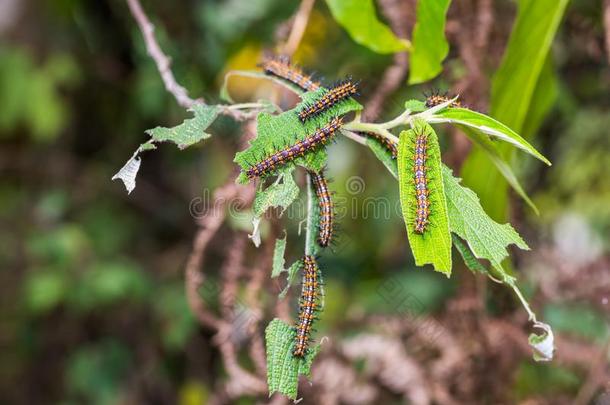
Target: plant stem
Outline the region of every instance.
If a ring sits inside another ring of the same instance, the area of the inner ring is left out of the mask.
[[[404,112],[394,119],[390,121],[383,123],[379,124],[382,128],[386,129],[390,129],[399,126],[403,125],[407,125],[412,119],[411,114],[411,110],[406,109]]]
[[[233,104],[226,107],[229,109],[235,110],[242,109],[247,109],[264,108],[265,104],[253,102],[249,103]]]
[[[363,137],[353,132],[348,130],[342,129],[341,134],[350,139],[354,141],[363,145],[366,145],[366,139]]]
[[[308,172],[306,176],[307,188],[307,220],[306,224],[305,245],[305,255],[311,255],[313,252],[313,247],[311,243],[311,230],[313,227],[312,221],[313,217],[313,190],[312,190],[310,174]]]
[[[392,134],[380,124],[370,123],[366,123],[353,121],[343,125],[343,129],[351,131],[362,132],[373,132],[387,138],[393,142],[398,143],[398,138]]]

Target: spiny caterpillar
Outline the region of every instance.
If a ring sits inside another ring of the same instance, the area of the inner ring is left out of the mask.
[[[429,195],[426,162],[427,156],[428,137],[426,133],[416,134],[415,143],[414,158],[414,165],[413,169],[416,194],[416,215],[414,231],[421,234],[424,232],[428,223],[430,201],[429,200]]]
[[[335,134],[342,125],[342,118],[338,117],[334,117],[329,123],[324,126],[319,128],[311,135],[302,140],[296,142],[295,144],[277,152],[250,167],[246,172],[247,177],[251,179],[264,176],[274,171],[277,167],[304,155],[310,151],[314,150],[318,147],[327,143]]]
[[[298,114],[299,119],[303,122],[322,113],[335,105],[352,96],[358,94],[358,85],[350,79],[347,79],[333,86],[317,100],[310,104],[305,106]]]
[[[320,88],[320,83],[312,80],[312,76],[306,74],[297,66],[291,64],[289,56],[278,56],[265,59],[260,66],[264,69],[265,74],[278,77],[291,83],[306,91],[313,91]]]
[[[306,254],[303,259],[303,273],[301,295],[299,305],[299,316],[296,329],[295,345],[293,349],[293,356],[302,357],[306,355],[313,323],[316,318],[316,313],[320,304],[319,299],[320,294],[319,287],[319,269],[314,257]]]
[[[371,132],[363,132],[363,134],[370,137],[375,139],[381,143],[391,154],[392,159],[396,159],[398,152],[398,147],[397,143],[377,133]]]
[[[316,194],[318,199],[319,211],[318,242],[321,247],[327,247],[331,242],[333,235],[333,225],[334,217],[333,204],[329,190],[327,181],[323,175],[322,172],[318,173],[310,171],[309,174]]]
[[[441,104],[449,101],[453,99],[453,97],[450,97],[447,93],[443,94],[436,93],[432,93],[426,96],[425,106],[428,108],[431,108]],[[462,106],[458,99],[449,104],[449,107],[457,108],[461,108]]]

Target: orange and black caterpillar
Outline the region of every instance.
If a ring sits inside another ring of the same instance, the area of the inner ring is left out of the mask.
[[[431,108],[441,104],[449,101],[455,97],[450,97],[447,93],[441,94],[437,92],[434,92],[426,96],[425,107],[427,108]],[[448,106],[454,108],[462,108],[462,105],[459,100],[455,100]]]
[[[304,155],[309,152],[314,150],[320,146],[325,144],[333,137],[343,124],[341,117],[334,117],[329,123],[324,126],[319,128],[311,135],[302,140],[296,142],[295,144],[277,152],[250,167],[245,173],[250,180],[256,177],[262,177],[274,171],[277,167]]]
[[[303,272],[301,293],[299,305],[299,315],[296,329],[295,344],[293,350],[293,356],[302,357],[306,355],[310,339],[313,323],[320,305],[320,275],[319,268],[314,257],[306,254],[303,259]]]
[[[349,98],[350,97],[358,94],[358,85],[350,79],[345,80],[340,82],[332,87],[317,100],[306,106],[298,112],[298,116],[302,123],[311,118],[315,117],[339,103]]]
[[[381,143],[391,154],[392,159],[396,159],[398,152],[398,147],[397,143],[379,134],[372,132],[363,132],[361,133],[365,135],[375,139]]]
[[[426,133],[416,134],[415,142],[414,157],[413,156],[414,164],[413,168],[414,174],[414,179],[416,195],[416,214],[414,232],[423,234],[429,222],[428,218],[430,213],[429,207],[430,207],[428,184],[426,163],[427,157],[428,138]]]
[[[312,80],[312,76],[304,73],[301,68],[292,64],[289,57],[285,56],[269,57],[263,61],[260,66],[264,69],[265,74],[278,77],[291,83],[306,91],[313,91],[320,88],[320,83],[316,81]]]
[[[310,171],[309,174],[316,194],[318,199],[319,211],[318,239],[316,240],[321,247],[326,247],[331,243],[333,235],[334,211],[334,207],[329,190],[327,181],[321,172],[318,173]]]

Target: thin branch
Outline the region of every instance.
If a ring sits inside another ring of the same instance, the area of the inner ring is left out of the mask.
[[[606,47],[608,62],[610,65],[610,0],[605,0],[604,5],[603,18],[605,30],[605,39]]]
[[[174,96],[179,105],[185,108],[189,108],[198,103],[204,103],[203,99],[195,100],[189,97],[185,88],[178,84],[171,70],[171,59],[163,52],[154,35],[154,26],[151,22],[142,8],[139,0],[127,0],[127,4],[141,31],[143,36],[148,54],[154,61],[160,74],[167,91]]]
[[[217,330],[221,328],[223,322],[207,311],[199,290],[203,285],[205,278],[201,270],[203,262],[203,255],[209,243],[223,224],[226,216],[226,209],[227,204],[232,203],[240,196],[244,203],[248,203],[253,199],[254,193],[254,187],[248,187],[246,188],[237,186],[234,182],[235,178],[231,178],[226,184],[216,191],[213,207],[207,215],[199,221],[199,229],[195,237],[192,250],[185,269],[185,286],[188,302],[191,309],[201,324]]]
[[[368,121],[373,121],[377,119],[381,113],[383,107],[387,98],[395,92],[403,83],[408,71],[409,59],[407,51],[394,54],[393,60],[393,64],[386,69],[383,74],[380,82],[372,96],[370,97],[365,106],[365,116]],[[382,0],[378,2],[382,13],[387,19],[393,31],[401,38],[407,38],[412,23],[413,17],[414,2],[399,0]]]
[[[282,48],[281,54],[291,56],[296,52],[306,29],[309,18],[315,2],[315,0],[302,0],[299,8],[294,18],[294,22],[288,39]]]

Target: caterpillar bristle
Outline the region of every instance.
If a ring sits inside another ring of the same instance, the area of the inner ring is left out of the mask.
[[[361,132],[359,133],[377,140],[380,143],[390,152],[392,159],[396,159],[398,152],[398,143],[394,142],[386,137],[374,132]]]
[[[274,76],[291,83],[302,89],[304,91],[314,91],[320,89],[320,83],[314,80],[312,75],[304,73],[300,67],[292,64],[289,57],[285,56],[266,57],[259,65],[267,75]]]
[[[425,107],[427,108],[431,108],[451,100],[456,96],[450,96],[448,92],[441,93],[438,91],[433,91],[427,95],[424,93],[425,98],[426,96]],[[462,108],[462,104],[459,100],[455,100],[449,104],[449,108]]]
[[[298,141],[293,145],[287,147],[265,158],[259,162],[252,165],[245,171],[246,175],[249,179],[266,176],[275,171],[277,168],[322,146],[332,139],[343,123],[341,117],[334,117],[325,125],[319,128],[312,134],[303,139]]]
[[[303,357],[306,355],[311,338],[312,326],[317,314],[319,303],[319,288],[320,270],[314,257],[310,255],[306,255],[303,259],[303,272],[301,294],[298,320],[296,327],[295,344],[293,350],[293,355],[297,357]]]
[[[427,169],[426,165],[427,155],[428,141],[426,133],[416,134],[415,141],[415,152],[413,158],[414,164],[413,168],[415,189],[416,193],[416,215],[414,228],[414,232],[421,234],[425,232],[426,228],[429,223],[430,206],[429,195]]]
[[[322,247],[327,247],[332,240],[333,234],[334,212],[334,207],[330,192],[329,191],[328,184],[322,172],[317,172],[309,171],[310,177],[315,192],[318,199],[319,213],[318,235],[317,242]]]
[[[329,89],[316,100],[310,103],[304,105],[302,109],[298,112],[298,116],[302,123],[310,119],[319,115],[345,100],[357,94],[358,94],[358,85],[350,79],[346,79]]]

